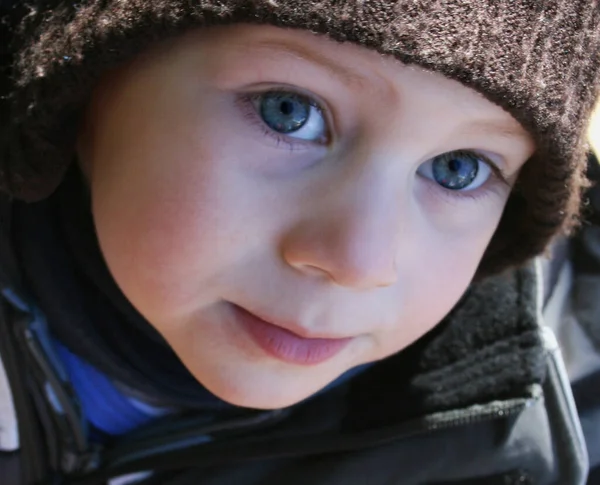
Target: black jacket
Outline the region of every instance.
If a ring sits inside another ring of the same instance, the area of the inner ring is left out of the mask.
[[[587,476],[587,454],[555,338],[540,322],[540,279],[534,266],[474,284],[450,315],[436,329],[399,354],[377,364],[345,384],[289,409],[270,412],[244,412],[208,424],[202,415],[167,417],[104,448],[88,444],[75,395],[46,347],[45,320],[19,283],[19,269],[10,247],[10,204],[0,206],[2,270],[2,299],[0,303],[0,354],[16,410],[20,443],[17,450],[0,452],[0,484],[5,485],[68,484],[86,485],[103,484],[115,477],[147,471],[152,472],[138,483],[172,485],[339,485],[484,484],[581,485]]]
[[[593,184],[588,191],[585,198],[584,222],[579,233],[569,240],[565,248],[566,254],[562,272],[568,274],[568,291],[556,326],[556,331],[564,350],[564,355],[589,452],[590,472],[589,485],[600,485],[600,386],[600,184],[600,165],[597,158],[592,155],[589,162],[587,175]]]

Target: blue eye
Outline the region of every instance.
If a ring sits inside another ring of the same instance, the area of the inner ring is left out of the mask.
[[[311,141],[323,141],[327,135],[326,123],[322,111],[315,102],[304,96],[295,93],[282,91],[273,91],[261,94],[255,98],[255,106],[263,122],[271,129],[276,132],[291,137]]]
[[[437,156],[421,165],[419,168],[418,173],[426,178],[434,181],[446,189],[456,191],[462,191],[473,190],[484,184],[489,178],[492,173],[492,169],[488,161],[484,157],[468,151],[459,150],[447,153]]]

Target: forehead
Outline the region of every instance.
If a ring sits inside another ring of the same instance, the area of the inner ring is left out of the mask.
[[[454,109],[456,116],[475,117],[482,115],[492,115],[494,119],[480,128],[484,131],[492,129],[505,135],[528,137],[527,133],[513,117],[499,106],[486,99],[483,95],[453,79],[415,65],[407,65],[394,58],[349,42],[341,43],[334,41],[323,35],[317,35],[301,29],[285,29],[267,25],[238,24],[230,26],[222,26],[190,32],[184,43],[192,50],[197,49],[199,43],[210,52],[207,56],[215,69],[238,72],[261,68],[268,74],[270,69],[291,70],[295,64],[310,64],[318,67],[336,81],[359,93],[368,93],[388,91],[402,91],[403,86],[417,87],[423,98],[435,98],[441,109]]]
[[[415,65],[407,65],[394,58],[349,42],[339,43],[325,36],[298,29],[284,29],[272,26],[238,24],[193,30],[147,51],[124,70],[120,70],[136,92],[140,92],[140,86],[152,79],[152,83],[165,86],[180,83],[179,89],[198,89],[194,86],[200,79],[223,91],[243,90],[252,85],[275,83],[293,86],[319,96],[326,104],[343,92],[347,103],[362,104],[363,108],[373,111],[375,106],[388,108],[378,112],[378,116],[397,116],[403,111],[417,114],[410,123],[416,128],[431,131],[427,120],[434,120],[449,133],[437,133],[450,139],[463,134],[476,141],[485,136],[497,146],[503,143],[523,147],[532,154],[535,150],[535,143],[529,133],[507,112],[474,90],[457,81]],[[334,102],[333,109],[339,108],[339,102]],[[111,83],[99,83],[107,88]]]

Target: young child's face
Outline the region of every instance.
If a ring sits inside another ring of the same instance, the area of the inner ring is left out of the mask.
[[[452,308],[468,286],[499,221],[513,181],[534,149],[531,139],[510,115],[461,84],[350,44],[341,45],[302,31],[286,31],[271,27],[237,26],[191,33],[167,43],[104,79],[95,94],[79,144],[81,161],[90,182],[97,233],[106,262],[123,293],[168,342],[196,378],[218,397],[237,405],[266,409],[288,406],[314,394],[350,368],[397,353],[434,327]]]

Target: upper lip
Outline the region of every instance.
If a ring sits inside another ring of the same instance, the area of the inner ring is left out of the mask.
[[[310,330],[298,323],[292,320],[283,318],[273,318],[255,310],[250,310],[245,307],[239,305],[235,305],[241,310],[251,314],[255,317],[261,319],[267,323],[288,331],[303,339],[320,339],[341,340],[351,338],[351,336],[342,336],[324,332],[315,332]]]

